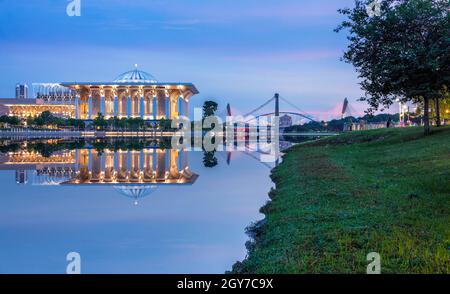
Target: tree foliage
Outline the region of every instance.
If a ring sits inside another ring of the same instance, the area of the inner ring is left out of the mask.
[[[107,127],[108,126],[108,122],[107,121],[102,114],[103,113],[98,113],[98,115],[94,118],[93,123],[94,127],[97,129],[103,129]]]
[[[203,105],[203,118],[214,115],[218,108],[218,104],[216,102],[212,101],[205,101]]]
[[[0,123],[3,123],[13,125],[18,125],[20,124],[20,120],[19,118],[14,116],[2,115],[0,118]]]
[[[388,107],[398,99],[404,102],[409,101],[424,103],[425,132],[429,133],[429,102],[433,99],[442,99],[444,90],[449,87],[450,79],[450,4],[448,0],[376,0],[380,3],[381,15],[369,16],[367,6],[375,0],[355,0],[355,7],[351,9],[341,9],[340,13],[348,17],[335,31],[348,30],[348,38],[350,42],[343,58],[347,62],[354,65],[361,79],[361,87],[365,92],[365,96],[360,99],[368,102],[370,113],[383,107]]]
[[[28,117],[26,120],[28,126],[46,127],[48,126],[69,127],[73,127],[81,129],[85,129],[85,124],[83,120],[71,118],[63,118],[54,116],[50,111],[44,111],[36,117]]]

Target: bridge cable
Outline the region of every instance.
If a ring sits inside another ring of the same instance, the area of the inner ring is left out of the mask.
[[[281,101],[282,100],[288,104],[292,107],[293,107],[301,113],[303,117],[304,117],[312,121],[316,121],[315,120],[312,116],[309,115],[304,111],[298,107],[297,106],[286,99],[280,96]]]
[[[271,102],[276,98],[274,97],[273,97],[260,106],[252,111],[244,115],[244,117],[246,117],[253,114],[254,113],[258,111],[269,104]]]

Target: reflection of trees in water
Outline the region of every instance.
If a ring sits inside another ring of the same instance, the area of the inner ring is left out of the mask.
[[[21,145],[18,143],[14,143],[8,144],[9,143],[5,144],[1,144],[0,147],[0,152],[3,153],[13,152],[17,152],[21,150]]]
[[[24,151],[32,152],[36,152],[40,154],[44,157],[50,157],[56,152],[66,150],[74,150],[87,148],[91,147],[101,154],[107,149],[116,151],[119,150],[131,150],[138,151],[147,148],[171,149],[171,142],[170,138],[119,138],[121,139],[113,138],[91,139],[80,138],[76,139],[41,139],[27,140],[18,142],[10,141],[4,141],[0,143],[0,152],[4,153]]]
[[[84,139],[80,139],[71,141],[63,140],[57,141],[55,140],[42,139],[38,140],[27,141],[15,142],[3,142],[0,147],[0,152],[4,153],[13,152],[25,151],[32,152],[36,152],[40,154],[44,157],[50,157],[54,153],[58,151],[67,150],[72,150],[82,148],[85,144]]]
[[[216,166],[218,163],[218,161],[216,157],[215,156],[215,152],[213,151],[204,151],[203,154],[203,162],[204,166],[208,168],[212,168]]]
[[[170,138],[160,138],[156,139],[150,138],[126,138],[122,139],[98,139],[92,142],[92,147],[98,151],[103,151],[104,149],[108,149],[116,151],[119,150],[130,150],[139,151],[146,148],[152,147],[156,147],[160,149],[171,149],[171,142]]]
[[[65,142],[61,142],[54,144],[50,144],[46,142],[42,142],[27,144],[27,150],[29,151],[33,151],[37,152],[43,156],[44,157],[49,157],[55,152],[65,150],[72,150],[82,148],[84,145],[84,140],[79,140],[81,141]]]

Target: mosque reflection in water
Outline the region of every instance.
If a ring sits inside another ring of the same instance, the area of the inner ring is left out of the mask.
[[[44,185],[99,185],[110,186],[121,194],[136,200],[150,194],[161,185],[192,185],[199,176],[191,171],[188,164],[188,151],[182,150],[160,148],[158,143],[151,146],[144,146],[134,149],[114,149],[105,148],[100,149],[88,144],[83,144],[83,148],[58,150],[44,156],[41,152],[27,148],[26,143],[22,143],[18,150],[0,152],[0,170],[16,170],[16,183],[21,184]]]

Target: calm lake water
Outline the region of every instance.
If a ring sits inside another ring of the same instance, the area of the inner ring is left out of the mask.
[[[259,209],[268,199],[267,194],[272,185],[269,175],[274,163],[262,163],[256,145],[248,146],[245,151],[206,153],[202,151],[189,151],[166,149],[161,142],[146,141],[98,142],[62,140],[34,141],[3,140],[1,144],[0,167],[1,196],[0,201],[0,273],[65,273],[68,262],[65,256],[70,252],[78,252],[81,256],[81,273],[221,273],[231,269],[234,262],[246,257],[245,242],[249,239],[244,230],[249,224],[262,218]],[[291,143],[281,142],[282,148],[288,147]]]

